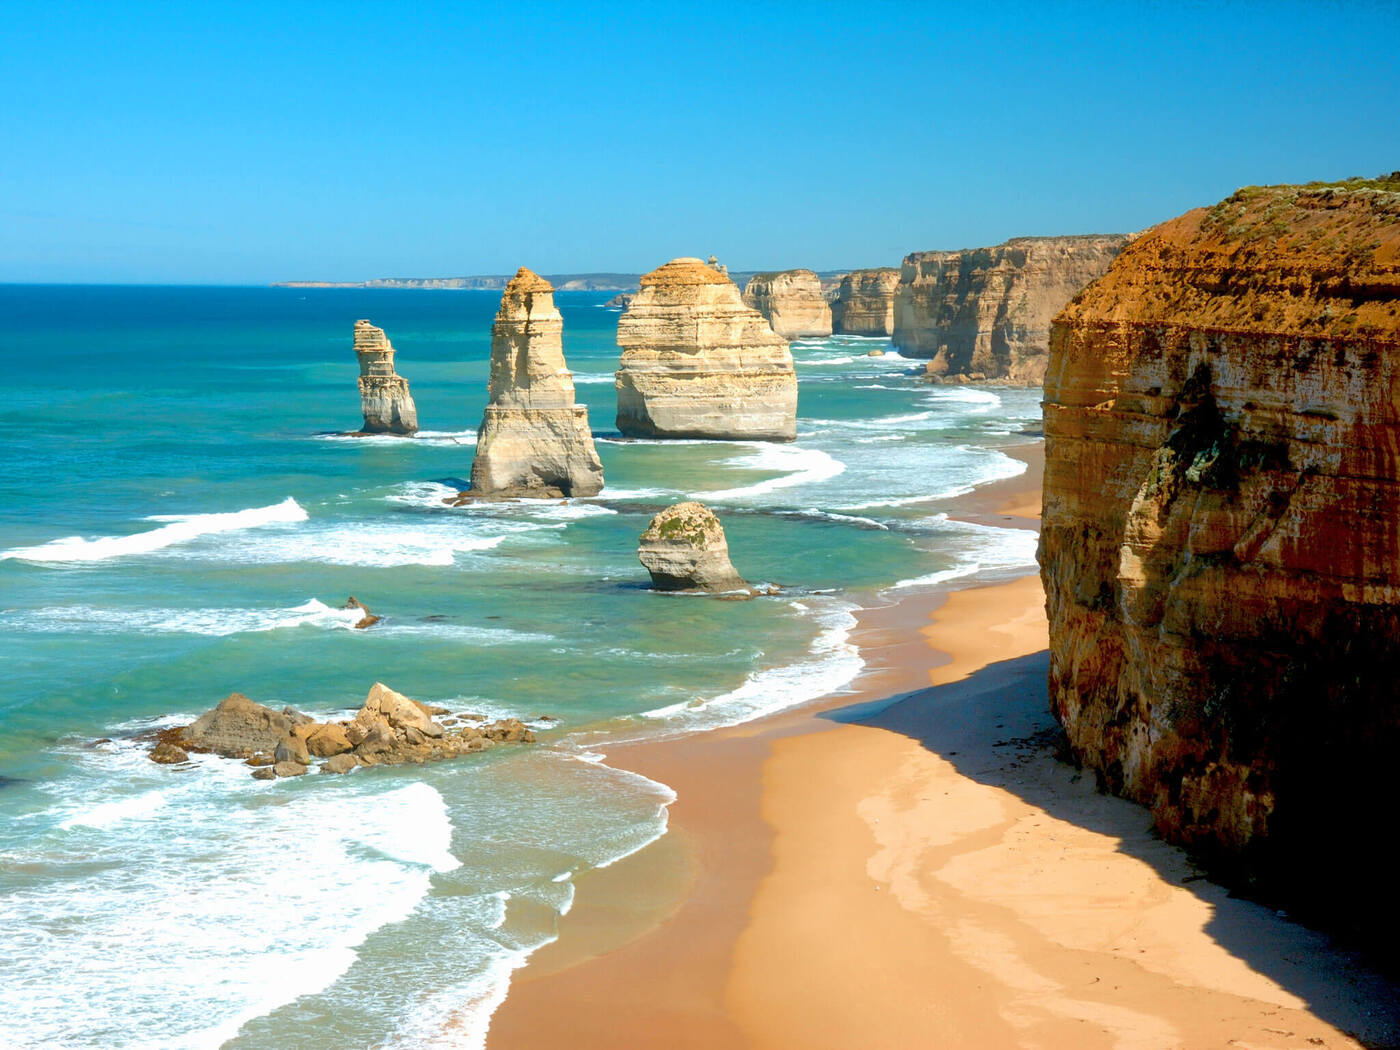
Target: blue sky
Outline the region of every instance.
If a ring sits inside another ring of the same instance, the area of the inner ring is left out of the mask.
[[[0,281],[233,283],[507,272],[524,263],[544,272],[647,269],[675,255],[716,253],[733,268],[894,266],[907,251],[991,244],[1015,235],[1134,230],[1221,198],[1241,185],[1369,175],[1400,168],[1400,4],[975,4],[857,3],[557,4],[70,4],[0,3]]]

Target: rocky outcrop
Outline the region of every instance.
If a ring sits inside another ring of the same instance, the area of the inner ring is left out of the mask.
[[[354,327],[354,347],[360,366],[359,386],[364,420],[361,433],[368,434],[390,433],[407,435],[415,433],[418,428],[416,409],[407,380],[395,372],[395,351],[384,331],[365,320],[356,320]]]
[[[654,516],[640,539],[638,558],[650,574],[654,589],[666,591],[695,590],[717,592],[747,590],[748,586],[731,564],[725,534],[717,516],[703,504],[689,501],[672,505]]]
[[[622,352],[616,379],[618,402],[617,427],[624,435],[640,437],[793,440],[796,435],[797,381],[787,341],[774,333],[762,315],[743,304],[737,287],[724,275],[693,258],[678,258],[641,277],[641,289],[619,321],[617,339]]]
[[[1386,181],[1245,189],[1213,208],[1194,211],[1143,234],[1054,321],[1045,387],[1046,462],[1041,563],[1049,610],[1052,704],[1078,757],[1112,790],[1151,806],[1157,826],[1168,838],[1223,855],[1309,895],[1385,902],[1394,923],[1393,868],[1371,855],[1381,800],[1394,792],[1390,766],[1400,749],[1400,173]]]
[[[379,683],[374,683],[362,708],[349,721],[320,723],[288,707],[278,712],[235,692],[189,726],[160,731],[149,756],[159,764],[179,764],[188,758],[187,752],[210,753],[244,760],[258,780],[302,775],[318,765],[322,772],[345,773],[358,766],[416,763],[445,759],[506,743],[535,741],[533,730],[515,718],[476,725],[467,724],[463,716],[449,720],[450,725],[435,720],[435,716],[448,714],[447,709],[421,704]]]
[[[523,266],[505,289],[493,327],[488,403],[481,423],[471,474],[471,492],[476,495],[519,496],[541,495],[592,496],[603,488],[603,469],[590,432],[586,407],[575,403],[575,388],[564,358],[562,342],[563,320],[553,301],[553,287],[546,281]]]
[[[946,252],[915,252],[904,259],[894,301],[893,342],[903,355],[928,359],[927,376],[936,381],[958,382],[992,380],[1021,385],[1039,385],[1045,374],[1051,320],[1077,293],[1106,270],[1128,239],[1123,235],[1017,238],[995,247]]]
[[[775,333],[788,340],[805,337],[824,337],[832,335],[832,309],[823,294],[820,280],[815,272],[806,268],[785,271],[756,273],[750,278],[743,293],[743,302],[763,315]]]
[[[627,309],[630,305],[635,293],[622,292],[614,296],[604,304],[604,308],[623,310]]]
[[[895,268],[880,268],[854,271],[844,276],[831,304],[832,329],[833,333],[869,336],[890,336],[894,330],[894,295],[900,281],[900,270]]]

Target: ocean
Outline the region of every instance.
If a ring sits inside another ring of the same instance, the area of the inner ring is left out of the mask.
[[[799,439],[793,444],[625,441],[613,429],[616,314],[602,293],[558,293],[567,356],[605,463],[606,488],[597,498],[446,507],[441,499],[466,484],[485,396],[495,292],[330,289],[0,286],[6,397],[0,408],[0,658],[7,673],[0,708],[0,1046],[203,1048],[480,1046],[514,969],[554,936],[580,871],[613,863],[664,834],[671,788],[608,763],[611,743],[729,726],[842,689],[862,668],[849,636],[853,610],[880,593],[1024,571],[1034,563],[1035,534],[950,520],[956,497],[1025,469],[1011,454],[1039,424],[1039,390],[925,386],[886,340],[839,336],[793,343],[799,378]],[[235,761],[196,755],[189,769],[153,765],[137,735],[191,720],[232,691],[323,717],[354,711],[375,681],[450,710],[530,720],[540,742],[442,763],[259,783]],[[782,590],[747,602],[652,593],[634,551],[653,513],[682,498],[702,499],[721,515],[738,572]],[[350,327],[360,317],[386,329],[425,428],[415,438],[337,436],[361,423]],[[352,594],[384,619],[363,632],[341,605]]]

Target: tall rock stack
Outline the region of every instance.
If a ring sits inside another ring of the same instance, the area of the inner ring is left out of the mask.
[[[747,282],[743,295],[744,303],[762,314],[769,322],[774,332],[786,339],[809,337],[825,337],[832,334],[832,310],[824,296],[820,280],[815,272],[807,269],[797,269],[788,271],[756,273]]]
[[[894,330],[894,295],[900,281],[900,269],[887,267],[854,271],[844,276],[831,306],[832,326],[833,333],[869,336],[890,336]]]
[[[410,394],[408,381],[395,372],[395,351],[385,332],[362,318],[354,323],[353,345],[360,365],[358,384],[362,402],[363,421],[362,433],[369,434],[387,433],[409,435],[417,431],[418,425],[415,404]]]
[[[481,495],[542,495],[591,496],[603,488],[602,466],[590,432],[586,407],[575,403],[575,387],[565,362],[562,344],[563,320],[553,301],[553,286],[523,266],[506,286],[493,327],[488,403],[481,423],[471,475],[471,492]]]
[[[1120,234],[1064,237],[1018,238],[994,247],[947,252],[915,252],[904,259],[894,302],[893,343],[905,357],[930,358],[926,371],[930,379],[953,382],[993,380],[1022,385],[1038,385],[1045,374],[1051,320],[1080,290],[1105,272],[1129,238]]]
[[[1327,907],[1373,908],[1400,935],[1393,866],[1376,852],[1395,784],[1393,764],[1400,751],[1400,179],[1323,185],[1246,188],[1210,210],[1198,209],[1141,235],[1054,323],[1045,393],[1046,460],[1041,563],[1050,620],[1050,699],[1075,751],[1109,789],[1148,804],[1164,836],[1222,855]]]
[[[791,440],[796,436],[797,381],[787,341],[775,333],[760,313],[744,305],[737,287],[726,277],[695,258],[678,258],[641,277],[641,289],[619,321],[617,340],[622,352],[616,383],[618,398],[617,428],[625,435],[638,437]]]

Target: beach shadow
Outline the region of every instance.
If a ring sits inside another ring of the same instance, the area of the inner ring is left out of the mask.
[[[1212,909],[1204,931],[1221,947],[1304,1002],[1314,1015],[1369,1046],[1395,1046],[1400,1039],[1400,983],[1369,968],[1358,953],[1336,946],[1327,935],[1282,919],[1271,907],[1232,894],[1225,886],[1210,880],[1184,850],[1161,840],[1152,832],[1150,812],[1140,805],[1097,791],[1092,771],[1081,771],[1063,761],[1063,734],[1048,708],[1048,651],[989,665],[961,681],[827,711],[821,718],[883,729],[907,737],[954,766],[960,774],[980,784],[1002,789],[1057,819],[1116,840],[1116,850],[1149,865],[1163,881],[1189,890]]]

